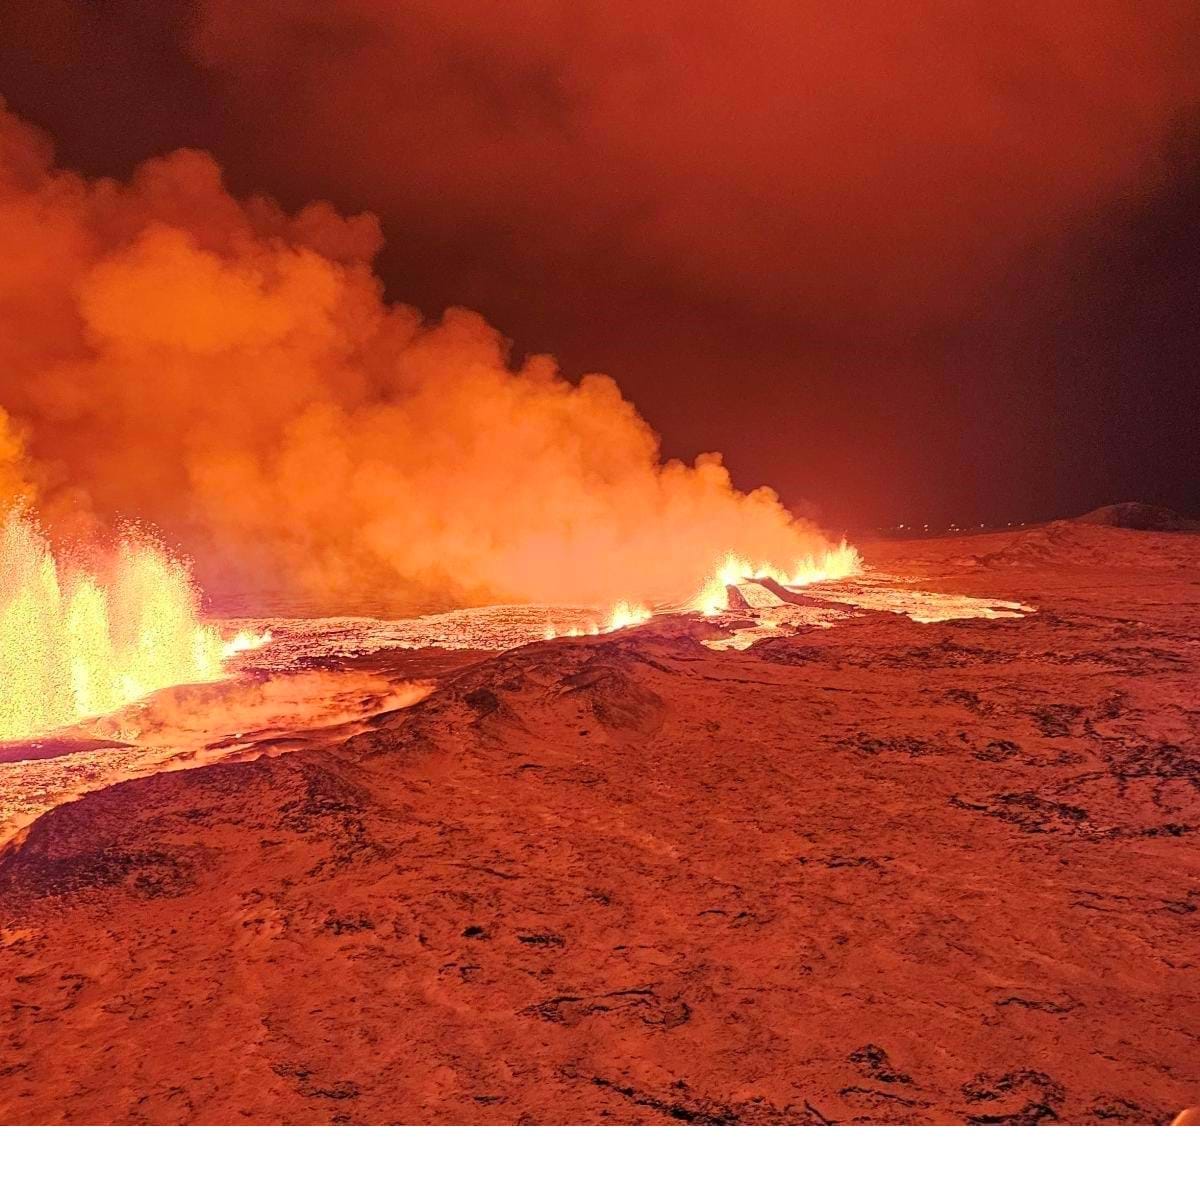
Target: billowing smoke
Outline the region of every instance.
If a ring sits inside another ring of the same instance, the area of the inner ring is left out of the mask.
[[[715,453],[691,465],[660,461],[657,437],[607,377],[592,375],[572,385],[544,355],[511,367],[504,337],[473,312],[453,309],[433,324],[409,307],[386,303],[370,264],[382,241],[372,215],[345,218],[318,202],[291,216],[267,198],[234,199],[209,155],[184,150],[147,162],[125,184],[54,169],[51,148],[39,132],[0,109],[0,490],[32,499],[49,529],[76,536],[123,518],[151,522],[194,557],[202,584],[215,591],[280,592],[330,606],[371,592],[409,608],[506,599],[588,603],[685,598],[726,551],[786,565],[827,545],[819,532],[792,519],[768,488],[740,494]]]

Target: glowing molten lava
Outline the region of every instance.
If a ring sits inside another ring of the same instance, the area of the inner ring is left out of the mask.
[[[862,563],[858,551],[843,539],[841,543],[816,557],[810,555],[795,564],[790,572],[770,563],[755,565],[749,560],[730,552],[715,568],[700,590],[687,607],[708,616],[728,609],[728,587],[747,580],[768,579],[787,587],[799,587],[820,581],[843,578],[861,573]]]
[[[756,564],[751,560],[731,551],[716,564],[708,578],[688,603],[670,611],[697,612],[710,617],[724,611],[729,607],[728,587],[754,580],[770,579],[788,588],[797,588],[818,582],[845,578],[862,573],[863,563],[858,551],[844,540],[817,556],[809,555],[799,560],[789,572],[769,562]],[[643,605],[622,600],[615,604],[603,625],[592,623],[563,630],[547,627],[544,634],[546,640],[562,637],[592,636],[642,624],[652,616],[651,610]]]
[[[652,615],[649,609],[642,605],[621,601],[615,605],[608,618],[603,632],[611,632],[631,626],[641,624],[648,620]]]
[[[573,626],[566,630],[560,631],[551,626],[547,627],[544,634],[545,640],[552,640],[558,637],[594,636],[603,633],[609,633],[625,628],[641,624],[650,619],[653,614],[649,608],[643,605],[622,600],[617,602],[610,612],[603,626],[593,622],[586,626]]]
[[[259,634],[253,633],[247,630],[240,630],[231,638],[222,643],[222,658],[229,658],[239,653],[261,648],[272,641],[272,635],[269,630]]]
[[[217,628],[200,620],[197,593],[186,566],[150,540],[133,534],[122,540],[99,575],[56,559],[36,525],[26,516],[13,511],[0,528],[0,739],[23,738],[112,710],[165,686],[221,679],[224,658],[264,642],[269,636],[242,632],[226,644]]]

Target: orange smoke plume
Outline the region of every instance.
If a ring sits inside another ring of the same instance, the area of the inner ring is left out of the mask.
[[[693,465],[661,460],[657,436],[605,376],[566,382],[550,358],[534,355],[514,370],[504,338],[475,313],[453,309],[432,325],[411,308],[387,303],[370,265],[381,241],[372,216],[342,217],[321,203],[289,216],[268,199],[237,200],[225,190],[218,167],[206,154],[184,150],[143,164],[128,183],[88,179],[56,168],[40,134],[0,109],[0,367],[7,382],[0,425],[0,490],[34,498],[50,532],[79,532],[123,517],[151,523],[189,549],[206,589],[282,593],[331,607],[369,593],[411,609],[504,600],[591,604],[680,602],[694,593],[726,550],[757,564],[821,560],[830,545],[817,529],[793,519],[769,488],[739,493],[717,454],[701,455]]]

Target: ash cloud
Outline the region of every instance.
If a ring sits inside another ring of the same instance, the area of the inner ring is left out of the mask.
[[[455,308],[431,324],[412,308],[386,302],[371,263],[382,241],[374,216],[344,217],[320,202],[291,215],[267,198],[234,199],[210,155],[185,149],[141,164],[127,184],[55,169],[48,140],[10,113],[0,113],[0,364],[6,383],[0,414],[0,487],[33,500],[51,530],[77,536],[125,517],[151,522],[194,557],[202,583],[218,591],[283,592],[329,606],[371,592],[412,608],[505,599],[605,604],[623,596],[651,600],[686,597],[725,549],[787,564],[826,545],[818,530],[792,519],[769,489],[737,492],[718,455],[704,455],[692,466],[660,459],[657,436],[605,376],[568,383],[548,356],[533,356],[513,368],[504,337],[475,313]]]
[[[1193,0],[1017,0],[1003,5],[941,1],[713,5],[621,0],[389,3],[384,0],[273,0],[267,4],[175,0],[33,1],[0,7],[0,74],[14,109],[52,131],[64,162],[88,175],[129,176],[137,163],[181,145],[200,145],[224,165],[233,194],[268,193],[295,211],[313,197],[378,214],[388,241],[374,263],[390,294],[431,314],[459,304],[482,313],[521,349],[553,350],[571,379],[595,368],[610,372],[678,457],[719,446],[739,481],[771,481],[790,503],[862,525],[1041,519],[1133,497],[1191,510],[1196,497],[1194,273],[1196,163],[1171,148],[1200,108],[1200,12]]]

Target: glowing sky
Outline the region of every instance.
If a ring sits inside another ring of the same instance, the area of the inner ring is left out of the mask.
[[[522,351],[554,352],[570,376],[594,369],[610,373],[677,455],[721,448],[742,487],[770,481],[789,503],[813,503],[831,524],[1032,519],[1131,497],[1197,508],[1195,395],[1200,376],[1197,280],[1200,276],[1200,12],[1192,0],[977,3],[938,0],[727,4],[442,0],[275,0],[271,3],[19,0],[0,14],[0,87],[14,111],[50,131],[65,165],[91,174],[128,172],[141,159],[188,144],[213,152],[236,194],[262,190],[292,207],[317,199],[378,214],[387,244],[379,264],[390,294],[436,315],[450,303],[478,309]]]

